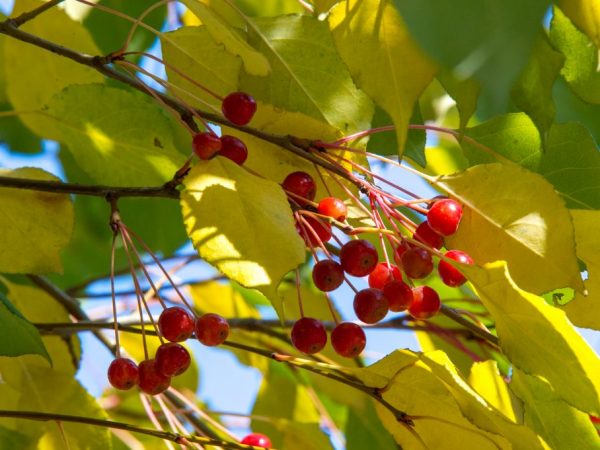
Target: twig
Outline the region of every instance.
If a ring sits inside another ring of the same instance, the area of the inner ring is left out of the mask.
[[[452,320],[466,328],[475,335],[485,340],[490,342],[495,345],[499,345],[499,341],[498,337],[481,328],[474,323],[460,315],[453,309],[445,305],[442,305],[440,312],[445,315]]]

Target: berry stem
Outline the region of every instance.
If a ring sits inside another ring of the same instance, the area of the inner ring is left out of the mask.
[[[295,284],[296,286],[298,303],[300,316],[302,318],[304,318],[304,312],[303,308],[301,292],[300,285],[300,278],[299,271],[296,267],[295,272]]]
[[[111,248],[110,276],[111,297],[112,305],[114,328],[115,339],[116,357],[119,358],[121,357],[120,348],[119,334],[118,330],[117,311],[115,289],[114,283],[115,275],[115,257],[116,243],[117,233],[113,233]]]
[[[151,400],[148,399],[146,395],[140,392],[139,394],[140,400],[143,406],[145,412],[148,417],[157,431],[164,432],[163,428],[154,411],[151,405]],[[170,442],[166,442],[166,446],[171,450],[175,450],[174,449]]]
[[[135,32],[140,25],[144,23],[143,21],[146,16],[154,10],[175,0],[162,0],[150,6],[146,9],[136,18],[129,16],[128,17],[134,20],[134,21],[123,44],[121,48],[116,54],[122,55],[129,47]],[[162,35],[161,32],[158,36]]]

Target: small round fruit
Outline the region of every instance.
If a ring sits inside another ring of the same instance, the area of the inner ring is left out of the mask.
[[[353,305],[356,316],[363,322],[369,324],[375,324],[385,317],[389,310],[389,303],[382,290],[371,288],[360,290],[355,296]]]
[[[208,313],[198,318],[195,327],[195,333],[198,340],[203,344],[207,346],[215,346],[219,345],[225,341],[229,334],[229,325],[225,318],[213,313]]]
[[[266,448],[271,448],[272,444],[269,438],[265,435],[258,433],[251,433],[243,438],[240,443],[244,444]]]
[[[407,249],[410,248],[408,244],[400,244],[399,246],[394,249],[394,260],[398,266],[402,266],[402,259],[401,261],[402,256]]]
[[[157,350],[155,358],[157,370],[164,375],[169,377],[178,375],[186,371],[191,362],[190,354],[185,347],[177,343],[166,343],[159,346]]]
[[[404,252],[401,259],[402,263],[402,268],[408,277],[414,279],[421,279],[426,277],[433,271],[433,261],[429,252],[424,249],[417,247],[408,249]]]
[[[427,319],[437,314],[441,306],[441,302],[438,293],[433,289],[427,286],[421,286],[413,288],[413,300],[408,310],[411,316],[417,319]]]
[[[378,253],[374,246],[369,242],[365,240],[351,240],[342,246],[340,253],[340,262],[345,272],[351,275],[359,277],[365,276],[371,273],[376,267],[378,260]]]
[[[171,307],[164,309],[158,320],[158,326],[162,336],[169,341],[174,342],[179,342],[184,341],[192,335],[194,328],[194,320],[186,310],[180,307]]]
[[[438,267],[438,272],[443,282],[450,287],[457,287],[462,285],[466,282],[466,278],[460,271],[444,260],[440,260]],[[460,263],[471,265],[473,264],[472,258],[465,252],[458,250],[451,250],[445,253],[446,257]]]
[[[322,323],[317,319],[306,317],[304,317],[296,321],[291,331],[291,339],[295,348],[304,353],[309,354],[313,354],[319,352],[325,345],[327,341],[327,333]]]
[[[145,393],[151,395],[156,395],[161,393],[170,387],[170,377],[164,375],[158,371],[155,359],[142,361],[139,365],[139,388]]]
[[[246,146],[241,140],[236,137],[228,135],[223,135],[221,138],[221,148],[218,154],[229,159],[241,166],[246,160],[248,156],[248,151]]]
[[[318,213],[331,217],[336,220],[342,222],[346,219],[347,211],[347,207],[343,201],[337,198],[333,197],[328,197],[321,200],[318,205]]]
[[[368,283],[371,288],[382,289],[389,282],[393,280],[402,280],[402,276],[400,270],[396,265],[385,263],[379,263],[372,272],[368,275]]]
[[[432,248],[439,249],[443,246],[444,242],[442,237],[436,232],[432,229],[427,221],[424,221],[418,226],[413,235],[414,239],[427,245]]]
[[[207,132],[202,132],[195,135],[193,139],[193,148],[194,152],[199,158],[203,160],[207,160],[211,158],[217,154],[221,148],[222,144],[221,139],[217,136],[211,133]]]
[[[308,202],[314,200],[316,193],[316,184],[312,176],[305,172],[298,171],[290,174],[285,178],[282,184],[283,189],[293,194],[290,198],[301,206],[306,206]]]
[[[437,201],[432,205],[427,214],[427,220],[430,226],[434,231],[443,236],[449,236],[453,234],[457,231],[462,215],[462,208],[460,204],[454,200],[446,198]]]
[[[357,356],[364,350],[366,343],[366,337],[364,331],[359,325],[349,322],[343,322],[335,327],[331,334],[331,343],[336,353],[343,357],[352,358]]]
[[[315,286],[320,290],[324,292],[329,292],[338,288],[344,282],[344,274],[342,266],[338,263],[328,259],[317,262],[313,268],[312,276]]]
[[[224,116],[231,122],[237,125],[245,125],[249,123],[256,112],[257,106],[256,102],[253,97],[246,93],[242,92],[234,92],[224,97],[222,104],[222,111]]]
[[[108,379],[111,385],[117,389],[124,390],[130,389],[138,383],[139,379],[138,366],[131,360],[127,358],[116,358],[110,363],[108,370]]]
[[[386,284],[383,289],[384,294],[388,301],[390,311],[395,312],[400,312],[406,310],[410,305],[413,300],[413,292],[409,285],[399,280],[394,280]]]
[[[312,217],[304,216],[305,223],[296,223],[296,229],[305,242],[306,246],[311,247],[318,247],[320,242],[325,243],[331,239],[332,233],[331,225],[324,221]],[[310,230],[314,230],[314,233]]]

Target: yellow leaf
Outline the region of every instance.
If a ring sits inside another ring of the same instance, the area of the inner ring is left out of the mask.
[[[558,288],[569,286],[582,291],[583,285],[576,260],[574,234],[570,216],[563,202],[550,183],[541,176],[516,165],[494,163],[479,165],[457,174],[437,178],[434,182],[466,207],[458,232],[445,242],[452,248],[458,248],[469,253],[477,264],[502,260],[506,261],[516,283],[524,289],[539,294]]]
[[[68,243],[72,233],[74,217],[73,206],[69,196],[23,189],[0,188],[0,258],[0,272],[11,273],[31,273],[62,272],[60,252]],[[34,168],[22,168],[13,170],[0,169],[0,176],[30,179],[59,181],[56,177],[40,169]]]
[[[567,15],[575,25],[586,33],[590,39],[594,42],[596,46],[600,48],[600,3],[596,0],[560,0],[558,5],[565,15]]]
[[[389,114],[395,124],[400,157],[402,155],[407,135],[407,126],[412,115],[414,103],[433,78],[437,70],[436,66],[418,47],[411,37],[402,19],[390,1],[368,0],[350,0],[345,2],[341,2],[333,8],[329,16],[329,21],[337,48],[358,87],[368,94],[375,102]]]

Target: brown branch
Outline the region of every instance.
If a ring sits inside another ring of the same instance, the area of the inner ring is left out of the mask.
[[[498,346],[500,342],[498,337],[481,328],[477,325],[464,317],[458,313],[453,309],[445,305],[442,305],[440,312],[455,322],[465,327],[474,335],[497,346]]]

